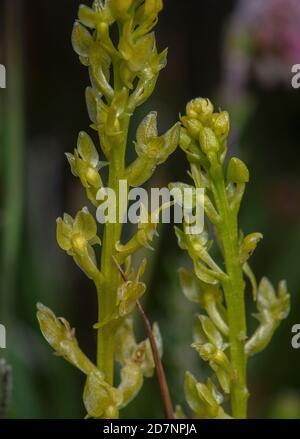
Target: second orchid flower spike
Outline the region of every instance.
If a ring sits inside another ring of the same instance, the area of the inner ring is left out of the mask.
[[[230,395],[232,417],[245,418],[247,414],[247,402],[249,395],[247,388],[247,365],[248,357],[265,348],[282,320],[287,317],[289,310],[289,295],[284,283],[280,284],[278,296],[266,280],[262,281],[257,291],[256,278],[249,265],[248,260],[262,238],[261,233],[251,233],[244,237],[238,223],[238,216],[246,185],[250,178],[249,170],[244,162],[235,156],[226,161],[227,145],[230,126],[229,114],[225,111],[216,112],[209,99],[197,98],[186,104],[186,114],[181,117],[180,145],[185,153],[190,164],[190,176],[193,181],[192,201],[193,209],[197,206],[196,189],[202,189],[206,194],[201,198],[206,221],[203,232],[196,236],[190,235],[187,228],[175,229],[180,247],[187,251],[193,262],[194,274],[189,273],[185,268],[180,270],[181,283],[184,293],[189,300],[198,303],[207,316],[201,314],[197,321],[195,334],[196,340],[193,346],[199,354],[202,360],[207,361],[215,373],[223,392]],[[186,381],[186,395],[188,403],[197,416],[214,418],[225,415],[220,406],[222,399],[213,397],[212,387],[198,384],[189,374]],[[253,298],[257,301],[259,326],[251,338],[247,338],[245,287],[244,275],[248,277],[252,286]],[[213,240],[217,242],[220,255],[224,262],[224,268],[214,262],[211,248]],[[206,411],[200,403],[204,391],[207,398]],[[174,183],[174,187],[183,188],[182,184]]]

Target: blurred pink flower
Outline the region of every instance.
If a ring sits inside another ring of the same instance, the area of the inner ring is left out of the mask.
[[[251,74],[262,86],[269,88],[279,84],[290,84],[292,65],[300,63],[300,0],[240,0],[229,24],[225,61],[225,81],[228,85],[232,84],[230,89],[235,90],[235,94],[243,93],[243,88],[247,83]]]

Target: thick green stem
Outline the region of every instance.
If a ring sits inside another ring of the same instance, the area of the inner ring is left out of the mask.
[[[112,150],[109,171],[108,187],[113,190],[116,196],[117,210],[115,223],[110,222],[106,223],[104,233],[101,257],[101,271],[104,279],[97,285],[98,293],[98,314],[99,322],[104,322],[109,320],[115,309],[118,289],[120,281],[119,273],[112,262],[112,256],[116,256],[116,243],[121,240],[122,228],[122,224],[119,220],[119,181],[124,174],[125,164],[125,154],[127,142],[130,117],[126,116],[123,120],[122,125],[122,141],[118,148],[114,145],[115,150]],[[114,341],[116,329],[116,322],[113,320],[98,330],[97,364],[99,368],[104,374],[107,382],[112,385],[114,380]]]
[[[101,260],[101,271],[104,278],[99,290],[99,321],[106,321],[113,313],[116,302],[116,297],[119,280],[118,272],[112,264],[110,256],[115,255],[115,243],[120,240],[121,230],[121,225],[117,223],[107,223],[105,227]],[[98,366],[105,376],[108,383],[113,384],[114,358],[114,329],[111,322],[98,330],[98,347],[97,360]],[[114,190],[118,195],[118,181],[115,166],[111,164],[109,183],[109,187]]]
[[[236,376],[233,381],[231,391],[231,397],[232,415],[236,418],[247,418],[247,405],[248,395],[246,373],[247,359],[244,351],[244,347],[246,336],[246,324],[245,303],[244,294],[245,286],[241,264],[239,260],[238,229],[237,214],[230,209],[226,193],[223,173],[220,168],[215,181],[215,197],[220,216],[222,221],[217,230],[222,246],[228,279],[222,283],[223,285],[227,307],[230,349],[230,356],[233,367],[236,372]]]

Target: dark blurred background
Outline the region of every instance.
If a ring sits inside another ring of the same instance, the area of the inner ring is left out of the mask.
[[[7,90],[0,90],[0,195],[1,199],[0,222],[1,255],[0,278],[0,321],[7,327],[7,349],[0,352],[12,367],[13,384],[8,416],[12,418],[80,418],[85,415],[82,400],[83,376],[62,360],[54,356],[39,332],[35,316],[36,302],[41,301],[69,320],[76,330],[82,348],[94,359],[96,342],[92,324],[96,322],[96,296],[93,286],[57,246],[55,236],[55,219],[65,211],[73,214],[87,203],[79,182],[71,176],[63,152],[74,150],[79,130],[88,130],[89,123],[84,98],[84,91],[88,83],[87,71],[79,62],[71,47],[70,35],[80,1],[70,0],[0,0],[0,62],[7,67]],[[291,326],[300,322],[300,279],[299,260],[300,234],[300,151],[299,144],[300,92],[291,87],[291,66],[300,62],[300,0],[209,0],[167,0],[157,28],[158,48],[169,47],[169,64],[161,74],[157,89],[150,101],[137,112],[132,128],[131,141],[137,124],[149,110],[158,110],[160,129],[164,130],[177,120],[187,101],[196,96],[210,97],[218,107],[230,110],[232,117],[232,137],[230,143],[230,154],[238,154],[246,161],[252,176],[242,207],[240,223],[246,233],[260,230],[265,236],[251,261],[258,278],[266,274],[275,284],[281,279],[287,279],[292,298],[292,311],[266,350],[250,361],[249,380],[251,394],[250,417],[300,417],[300,352],[291,348]],[[164,361],[174,402],[184,405],[183,378],[186,369],[194,371],[200,379],[206,370],[190,347],[192,336],[191,319],[195,310],[184,298],[180,290],[177,272],[178,266],[190,264],[185,255],[178,248],[171,226],[163,226],[155,243],[156,252],[151,255],[147,276],[148,292],[145,298],[145,307],[150,318],[159,322],[164,340]],[[138,398],[122,413],[124,417],[149,418],[163,416],[157,384],[154,378],[147,380]],[[158,170],[151,185],[166,185],[168,181],[187,180],[185,156],[178,150],[170,160]],[[144,338],[143,328],[137,318],[138,337]],[[249,316],[249,329],[254,328],[255,320]],[[249,310],[254,311],[248,291]]]

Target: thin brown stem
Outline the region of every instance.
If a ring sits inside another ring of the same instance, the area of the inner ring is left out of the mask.
[[[152,328],[149,320],[140,302],[137,300],[137,307],[141,317],[144,323],[151,347],[158,381],[166,419],[174,419],[174,411],[169,389],[167,382],[165,373],[159,353],[155,338],[153,334]],[[114,256],[111,256],[123,280],[127,282],[128,280],[122,268]]]
[[[153,355],[155,365],[156,369],[157,378],[159,383],[160,391],[164,407],[164,411],[166,419],[174,419],[174,413],[173,406],[167,382],[165,373],[158,350],[149,319],[147,317],[142,306],[138,300],[137,302],[137,307],[140,314],[144,322],[150,343]]]

